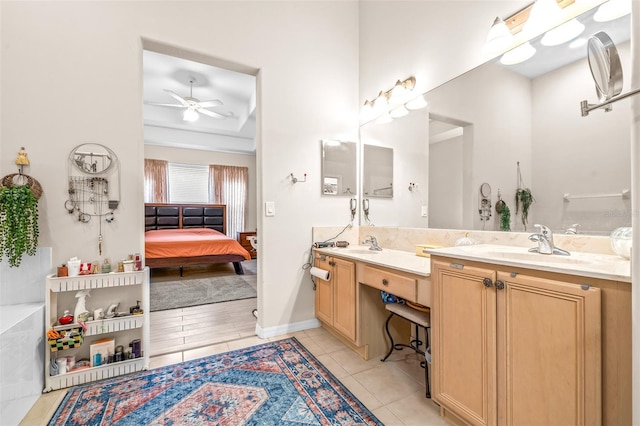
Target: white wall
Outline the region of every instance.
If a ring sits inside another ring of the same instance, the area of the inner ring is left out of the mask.
[[[257,196],[256,156],[248,154],[236,154],[213,151],[209,151],[190,149],[185,149],[154,145],[144,144],[144,158],[164,160],[171,162],[178,163],[201,165],[219,164],[224,165],[239,166],[248,168],[248,199],[244,231],[255,231],[257,228],[257,206],[256,202]]]
[[[98,223],[80,224],[62,207],[67,197],[67,157],[72,147],[87,141],[108,145],[120,157],[122,174],[122,199],[114,223],[103,227],[105,255],[113,261],[129,253],[140,252],[143,246],[143,189],[142,38],[190,50],[200,54],[259,69],[258,81],[257,204],[267,200],[276,202],[276,217],[257,217],[260,240],[259,324],[265,328],[313,319],[313,291],[300,266],[308,260],[312,226],[349,222],[348,199],[321,198],[319,139],[326,138],[356,140],[358,120],[358,3],[349,1],[329,2],[222,1],[210,2],[154,1],[142,2],[4,2],[0,3],[2,48],[2,114],[1,169],[9,170],[20,146],[25,146],[32,162],[26,172],[40,181],[45,192],[40,201],[40,244],[52,246],[54,265],[74,256],[97,260]],[[308,173],[307,183],[292,184],[288,176]]]
[[[462,135],[441,142],[429,144],[429,163],[428,167],[430,176],[429,185],[429,228],[463,229],[463,165],[464,145]]]

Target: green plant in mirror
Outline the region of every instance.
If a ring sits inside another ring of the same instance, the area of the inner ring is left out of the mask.
[[[510,210],[508,206],[503,201],[503,204],[499,213],[500,215],[500,230],[503,231],[510,231]]]
[[[29,187],[25,186],[0,187],[0,261],[6,256],[11,267],[19,267],[23,254],[35,255],[38,244],[39,231],[38,226],[38,205],[37,198]]]
[[[521,219],[525,232],[526,230],[529,210],[531,205],[535,200],[530,189],[528,188],[521,188],[516,191],[515,199],[516,205],[516,216],[521,208]]]

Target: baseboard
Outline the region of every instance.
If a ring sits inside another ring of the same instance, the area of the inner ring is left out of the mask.
[[[321,326],[320,322],[315,318],[310,320],[295,323],[291,323],[272,327],[263,328],[258,324],[256,324],[256,333],[258,337],[263,339],[275,337],[286,334],[304,330],[309,329],[317,328]]]

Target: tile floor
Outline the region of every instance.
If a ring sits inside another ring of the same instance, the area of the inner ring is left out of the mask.
[[[277,340],[287,337],[294,336],[320,361],[369,409],[386,425],[404,425],[408,426],[443,425],[447,424],[439,415],[439,408],[432,400],[425,398],[424,371],[420,366],[418,357],[407,350],[397,351],[384,363],[379,361],[379,356],[366,362],[323,328],[316,328],[276,337],[268,340]],[[251,313],[256,305],[256,298],[237,301],[151,313],[150,367],[155,368],[258,344],[266,342],[255,335],[255,319]],[[25,426],[46,425],[65,395],[66,389],[42,394],[20,425]]]

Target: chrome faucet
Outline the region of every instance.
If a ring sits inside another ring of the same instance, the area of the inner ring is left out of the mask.
[[[382,251],[382,248],[378,246],[376,237],[369,235],[367,240],[366,238],[362,243],[365,244],[370,244],[370,246],[369,250],[378,251]]]
[[[536,252],[542,254],[549,254],[570,255],[570,253],[564,250],[554,247],[553,235],[552,231],[546,226],[538,224],[535,224],[534,227],[539,228],[539,232],[532,234],[528,237],[530,240],[538,243],[538,247],[536,247],[529,249],[529,252]]]

